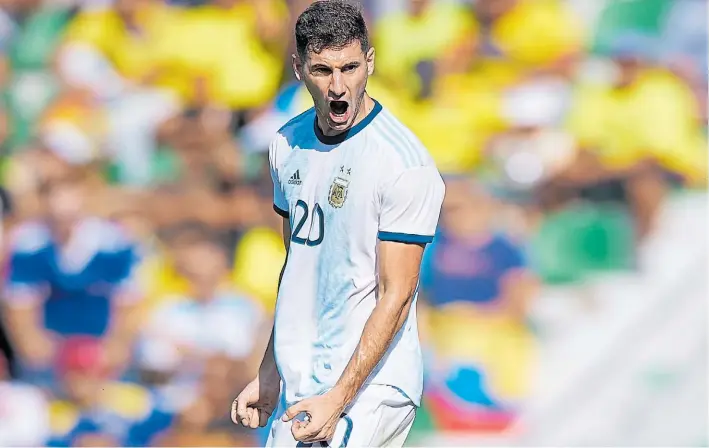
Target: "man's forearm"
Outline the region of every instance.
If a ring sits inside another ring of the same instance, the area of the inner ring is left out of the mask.
[[[408,315],[411,304],[411,293],[404,301],[399,297],[389,297],[385,294],[376,306],[366,323],[359,343],[343,373],[333,389],[336,393],[341,394],[345,404],[349,404],[355,397],[369,376],[385,354],[394,338],[402,327]]]
[[[276,364],[275,360],[274,347],[274,333],[273,329],[272,329],[268,344],[261,362],[258,373],[260,377],[270,377],[272,378],[276,376],[280,377]]]
[[[275,360],[274,338],[275,330],[275,321],[274,324],[274,328],[272,328],[270,336],[259,370],[259,376],[272,376],[276,375],[280,376],[279,372],[278,372]],[[279,274],[278,287],[279,291],[283,275],[286,267],[287,257]]]

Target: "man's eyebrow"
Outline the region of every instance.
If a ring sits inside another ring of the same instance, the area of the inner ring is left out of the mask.
[[[331,70],[334,68],[324,63],[315,63],[309,66],[311,70],[316,69],[326,69]],[[347,62],[343,64],[342,63],[342,67],[353,67],[351,66],[357,67],[361,65],[361,61],[353,61]]]

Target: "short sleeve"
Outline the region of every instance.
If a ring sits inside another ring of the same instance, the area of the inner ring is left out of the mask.
[[[122,304],[133,304],[142,300],[145,294],[144,288],[141,284],[138,272],[141,260],[138,250],[134,247],[129,247],[120,252],[115,254],[115,261],[116,275],[113,281],[115,285],[113,297],[116,302]]]
[[[430,243],[433,239],[436,229],[445,192],[445,187],[442,179],[436,168],[431,166],[427,166],[407,170],[400,175],[391,183],[385,186],[381,193],[381,209],[380,213],[378,238],[383,241],[395,241],[407,243]]]
[[[13,234],[12,241],[8,257],[8,270],[4,290],[4,301],[11,306],[30,306],[38,303],[46,298],[52,275],[44,255],[46,239],[46,232],[40,227],[32,225],[21,225],[19,229]]]
[[[288,206],[283,189],[278,176],[277,157],[277,138],[272,141],[269,150],[269,159],[270,173],[273,185],[273,206],[275,211],[284,218],[288,218],[289,215]]]
[[[508,238],[504,238],[504,247],[502,263],[506,270],[527,269],[529,265],[525,251],[525,248],[519,245],[514,241]]]
[[[13,306],[26,306],[35,304],[40,302],[47,296],[47,287],[49,282],[48,273],[46,267],[40,258],[34,254],[21,253],[16,252],[11,254],[9,264],[9,270],[5,286],[5,300],[8,305]]]

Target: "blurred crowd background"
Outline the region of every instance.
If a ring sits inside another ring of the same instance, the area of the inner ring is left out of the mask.
[[[707,168],[707,5],[705,0],[477,0],[465,1],[371,0],[362,2],[377,53],[368,91],[415,132],[432,153],[448,185],[439,234],[424,256],[419,308],[426,361],[426,392],[410,444],[477,443],[706,446],[705,195]],[[0,122],[3,279],[0,372],[0,446],[249,446],[263,444],[264,433],[234,428],[227,415],[232,398],[255,373],[269,334],[278,278],[284,255],[266,160],[269,140],[285,121],[312,105],[306,90],[294,81],[290,65],[295,17],[311,2],[304,0],[0,0]]]

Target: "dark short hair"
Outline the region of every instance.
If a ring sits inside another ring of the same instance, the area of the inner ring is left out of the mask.
[[[367,27],[359,7],[344,0],[320,0],[313,3],[298,17],[295,27],[296,48],[299,56],[304,59],[309,51],[319,53],[325,49],[341,49],[357,41],[360,43],[363,52],[367,52],[369,48],[369,41]]]

